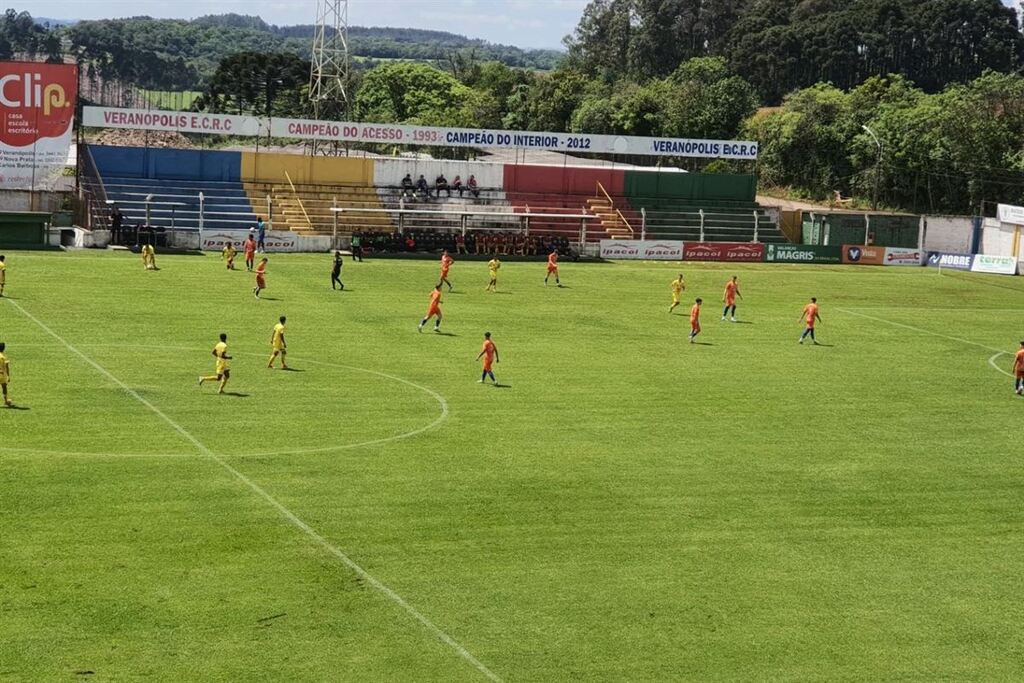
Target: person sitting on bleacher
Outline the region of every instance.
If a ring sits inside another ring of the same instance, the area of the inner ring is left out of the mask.
[[[464,190],[462,181],[460,175],[456,175],[451,185],[452,189],[458,192],[459,196],[462,197]]]
[[[475,197],[479,197],[480,192],[474,175],[471,174],[469,178],[467,183],[468,191]]]
[[[401,198],[413,198],[414,194],[414,185],[410,175],[408,172],[401,182]]]
[[[425,198],[429,199],[430,195],[429,187],[424,175],[421,174],[418,179],[416,183],[416,188],[419,193]]]
[[[441,191],[447,192],[447,197],[451,198],[451,191],[449,187],[448,182],[442,172],[437,177],[435,181],[435,195],[439,200]]]

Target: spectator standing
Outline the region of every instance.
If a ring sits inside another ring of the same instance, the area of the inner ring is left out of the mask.
[[[260,253],[265,253],[265,242],[266,226],[261,215],[257,220],[256,230],[257,236],[257,248]]]
[[[456,252],[459,254],[467,254],[466,245],[466,241],[465,236],[460,233],[456,235],[455,240]]]
[[[111,235],[111,242],[117,244],[121,237],[123,222],[123,215],[118,207],[114,205],[110,213]]]
[[[351,241],[351,249],[353,260],[357,260],[361,263],[363,259],[362,256],[363,252],[362,245],[362,237],[361,233],[357,232],[353,234]]]

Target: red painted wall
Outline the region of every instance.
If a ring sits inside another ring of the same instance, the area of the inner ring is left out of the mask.
[[[621,170],[602,168],[540,166],[505,164],[504,169],[504,178],[503,189],[507,192],[533,193],[576,194],[588,196],[594,196],[597,190],[597,182],[601,182],[610,195],[623,195],[625,183],[625,172]]]

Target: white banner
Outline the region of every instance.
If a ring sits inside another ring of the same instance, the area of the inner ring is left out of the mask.
[[[1005,256],[991,256],[980,254],[976,254],[971,269],[974,272],[1010,275],[1016,275],[1017,269],[1017,263],[1015,257]]]
[[[200,249],[206,251],[221,251],[230,241],[240,253],[237,258],[238,262],[244,260],[243,244],[251,232],[245,229],[239,230],[217,229],[215,230],[203,230]],[[298,251],[298,241],[296,233],[285,231],[266,231],[265,236],[265,252],[285,252]],[[252,234],[256,237],[255,231]]]
[[[672,240],[620,240],[602,239],[600,243],[600,258],[612,260],[663,260],[678,261],[683,259],[683,242]]]
[[[887,247],[885,250],[884,265],[889,266],[921,266],[924,260],[925,255],[921,250],[915,249],[899,248]]]
[[[252,117],[183,112],[85,107],[83,113],[83,125],[92,127],[127,128],[209,134],[227,134],[248,136],[267,135],[278,138],[453,147],[532,149],[577,153],[623,154],[754,160],[758,157],[757,142],[537,132],[457,128],[273,118],[267,119]]]
[[[83,110],[82,125],[88,127],[165,131],[188,133],[248,136],[266,135],[267,121],[256,117],[205,113],[126,109],[86,106]]]
[[[1024,207],[1012,205],[997,204],[997,217],[1000,222],[1020,225],[1024,225]]]

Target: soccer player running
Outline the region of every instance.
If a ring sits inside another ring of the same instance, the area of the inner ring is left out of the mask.
[[[233,358],[227,354],[227,336],[224,332],[219,335],[219,342],[215,346],[211,354],[216,358],[215,374],[207,376],[200,376],[198,382],[201,387],[206,381],[219,381],[220,385],[218,393],[223,395],[226,384],[230,377],[230,360]]]
[[[500,260],[496,258],[492,258],[488,263],[489,277],[490,279],[485,291],[497,292],[496,290],[498,271],[501,266]]]
[[[0,254],[0,296],[3,296],[4,291],[6,282],[6,269],[5,256]]]
[[[671,285],[672,299],[672,303],[668,312],[671,314],[675,308],[680,305],[681,295],[682,291],[687,287],[682,273],[680,273],[677,279],[672,281]]]
[[[226,269],[231,270],[235,270],[234,261],[237,251],[232,242],[228,242],[224,248],[222,254],[222,258],[226,263]]]
[[[441,290],[442,284],[439,282],[431,292],[429,307],[426,315],[421,321],[418,326],[418,331],[421,332],[423,328],[431,318],[436,316],[434,331],[439,333],[439,328],[442,321],[442,314],[440,306],[441,302]]]
[[[5,354],[6,344],[0,341],[0,390],[2,394],[4,406],[11,407],[13,404],[9,398],[8,389],[8,384],[11,376],[10,367],[10,363]]]
[[[272,353],[267,367],[273,369],[275,359],[280,355],[281,359],[281,370],[287,370],[286,360],[287,346],[285,339],[285,329],[286,317],[282,315],[279,319],[279,323],[274,326],[271,339]]]
[[[731,322],[737,322],[736,315],[736,296],[742,298],[737,281],[737,276],[732,276],[731,280],[726,284],[723,296],[724,307],[721,320],[724,322],[731,309]]]
[[[492,363],[499,362],[498,349],[491,339],[491,332],[485,332],[483,345],[481,350],[477,357],[477,361],[483,358],[482,369],[482,374],[478,383],[484,383],[488,375],[494,385],[498,384],[492,369]]]
[[[265,257],[262,258],[255,271],[256,277],[256,285],[253,290],[255,298],[259,298],[259,293],[267,287],[265,278],[268,259]]]
[[[447,250],[444,250],[441,259],[440,284],[447,284],[450,292],[453,288],[453,284],[449,281],[448,277],[451,265],[454,262]]]
[[[547,261],[547,274],[544,280],[544,284],[547,285],[549,277],[553,274],[555,278],[556,285],[561,288],[558,269],[558,253],[557,248],[552,248]]]
[[[806,337],[810,337],[814,345],[819,345],[815,338],[815,323],[822,321],[819,313],[819,309],[816,298],[812,297],[809,304],[804,307],[800,320],[806,322],[806,327],[798,342],[802,345]]]
[[[344,290],[344,285],[340,278],[343,266],[343,259],[340,251],[336,251],[334,257],[331,274],[331,278],[332,290],[338,289],[340,286],[340,290]]]
[[[244,243],[244,249],[246,270],[250,272],[253,270],[256,250],[257,250],[257,244],[251,230],[247,239]]]
[[[1024,395],[1024,341],[1020,341],[1020,348],[1015,355],[1013,368],[1015,380],[1015,393],[1020,396]],[[3,351],[3,345],[0,343],[0,351]]]
[[[690,320],[691,330],[689,336],[689,342],[694,344],[695,337],[701,332],[701,328],[699,319],[702,303],[702,298],[697,298],[694,305],[691,307],[690,316]]]

